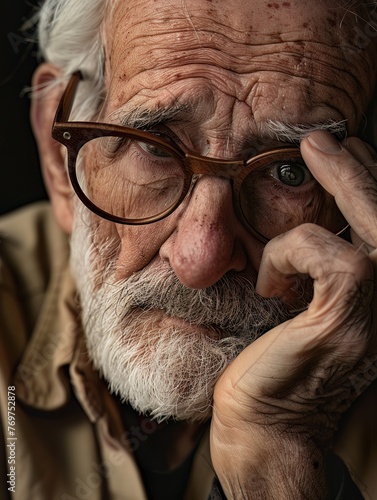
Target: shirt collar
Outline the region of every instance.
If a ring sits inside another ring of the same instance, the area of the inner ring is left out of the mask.
[[[18,399],[25,404],[41,410],[55,410],[66,404],[70,393],[67,368],[73,361],[75,351],[79,347],[82,336],[81,326],[78,318],[75,286],[66,263],[64,267],[55,268],[51,275],[47,292],[32,336],[16,370],[14,384],[17,389]]]
[[[38,410],[45,411],[54,411],[66,405],[72,396],[72,389],[91,422],[96,422],[104,415],[109,424],[109,431],[114,437],[118,436],[122,428],[122,424],[115,404],[105,384],[93,366],[88,356],[80,318],[80,310],[75,283],[72,277],[66,260],[61,266],[55,266],[51,274],[48,289],[32,336],[16,370],[14,378],[18,400],[24,404]]]

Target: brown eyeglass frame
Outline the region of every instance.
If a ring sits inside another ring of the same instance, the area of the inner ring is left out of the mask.
[[[78,85],[82,77],[80,71],[73,73],[63,94],[57,109],[52,128],[52,137],[66,147],[68,152],[68,171],[71,183],[79,199],[93,212],[103,218],[116,223],[132,225],[141,225],[156,222],[170,215],[182,202],[190,190],[193,180],[193,176],[202,175],[207,175],[224,177],[232,180],[233,188],[235,208],[249,228],[261,241],[268,242],[267,238],[254,229],[243,215],[239,200],[239,191],[243,181],[248,174],[255,169],[264,165],[275,156],[283,155],[292,159],[302,159],[299,147],[283,147],[267,151],[246,160],[224,160],[198,155],[192,151],[160,137],[154,133],[128,127],[97,122],[68,121],[70,115]],[[162,148],[182,163],[185,170],[184,186],[181,195],[176,203],[163,212],[156,216],[139,219],[128,219],[116,216],[103,210],[94,204],[81,189],[76,173],[76,159],[81,148],[88,142],[93,139],[107,136],[127,137]],[[338,234],[343,233],[345,228]]]

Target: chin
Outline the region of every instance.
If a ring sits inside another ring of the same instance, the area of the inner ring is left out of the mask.
[[[245,346],[245,343],[233,337],[222,337],[211,328],[192,325],[180,319],[170,317],[159,311],[146,311],[133,310],[126,318],[124,326],[114,327],[114,318],[108,318],[109,328],[104,329],[103,321],[100,330],[93,329],[93,322],[87,340],[88,352],[95,366],[107,381],[110,391],[129,404],[141,414],[147,414],[159,421],[168,419],[198,421],[206,420],[211,416],[213,393],[216,382],[224,370]]]
[[[108,384],[110,390],[141,413],[148,414],[159,420],[171,418],[179,420],[205,420],[211,414],[214,386],[225,369],[242,350],[266,331],[293,316],[278,299],[264,299],[257,294],[248,276],[230,271],[212,286],[206,289],[190,289],[183,286],[167,263],[157,260],[126,279],[118,280],[115,266],[120,245],[115,241],[94,242],[96,232],[90,224],[91,216],[83,210],[77,213],[71,239],[71,269],[76,282],[81,304],[83,328],[90,358]]]

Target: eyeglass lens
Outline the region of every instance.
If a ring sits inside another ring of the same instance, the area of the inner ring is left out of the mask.
[[[106,213],[125,219],[140,219],[156,217],[174,207],[182,195],[185,185],[185,168],[180,158],[172,156],[170,151],[151,143],[132,140],[125,137],[100,137],[90,141],[81,148],[76,161],[76,174],[81,190],[91,202]],[[254,230],[265,238],[270,239],[305,222],[314,222],[337,234],[346,224],[332,197],[316,182],[302,159],[292,159],[271,153],[271,160],[254,169],[250,165],[250,172],[245,175],[239,189],[238,207],[244,219]]]

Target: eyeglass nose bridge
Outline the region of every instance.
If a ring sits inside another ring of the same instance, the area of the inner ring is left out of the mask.
[[[194,175],[210,175],[218,177],[223,177],[227,179],[233,179],[241,175],[246,165],[244,161],[220,160],[213,158],[207,158],[199,155],[187,154],[184,161]]]

